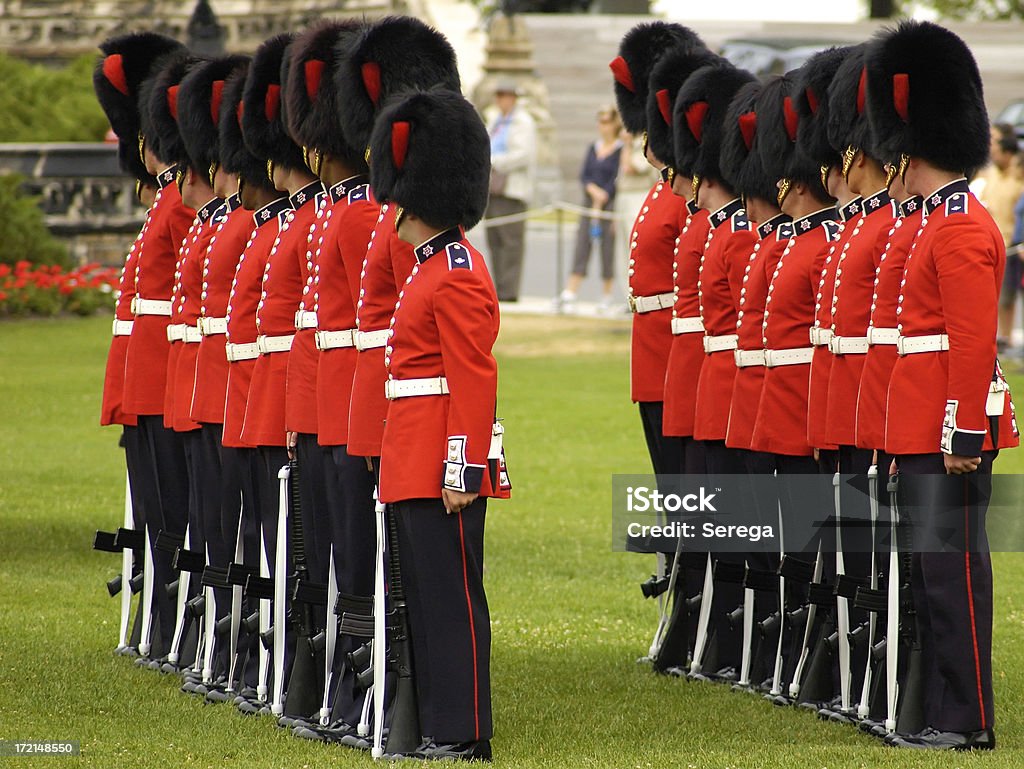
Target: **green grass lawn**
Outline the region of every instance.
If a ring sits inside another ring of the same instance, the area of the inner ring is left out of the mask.
[[[637,583],[651,571],[654,557],[611,552],[610,475],[648,470],[638,417],[628,399],[627,326],[623,322],[506,317],[501,343],[501,399],[514,499],[490,506],[487,541],[487,583],[493,621],[494,749],[497,767],[594,767],[625,769],[676,767],[1024,767],[1024,558],[1016,554],[996,554],[995,692],[1000,749],[993,755],[926,755],[893,751],[848,727],[820,723],[812,714],[779,708],[722,687],[659,678],[634,662],[646,650],[656,619],[655,605],[642,601]],[[136,670],[127,659],[115,657],[119,603],[107,597],[103,584],[120,567],[118,557],[89,550],[94,529],[119,526],[123,512],[124,467],[115,429],[96,426],[109,319],[0,322],[0,739],[80,739],[81,758],[7,758],[3,766],[176,767],[359,767],[373,764],[366,755],[296,740],[268,720],[243,718],[228,706],[209,706],[180,693],[176,678]],[[1002,472],[1021,472],[1024,455],[1013,450],[998,461]],[[1015,376],[1015,391],[1024,394],[1024,378]]]

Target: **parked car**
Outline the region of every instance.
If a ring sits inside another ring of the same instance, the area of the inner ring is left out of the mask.
[[[1024,151],[1024,99],[1019,99],[1010,102],[998,113],[993,121],[995,123],[1005,123],[1013,126],[1017,135],[1019,147]]]
[[[815,53],[833,46],[851,45],[851,41],[822,39],[818,38],[742,38],[726,40],[721,47],[720,54],[736,66],[743,68],[761,77],[774,74],[782,74],[800,66]]]

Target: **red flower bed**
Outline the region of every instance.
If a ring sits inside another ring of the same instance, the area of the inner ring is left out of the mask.
[[[51,316],[63,313],[90,315],[102,308],[109,308],[113,302],[113,293],[118,284],[119,275],[116,269],[95,264],[87,264],[67,272],[59,265],[34,265],[26,261],[19,261],[13,267],[0,263],[0,317],[36,315]]]

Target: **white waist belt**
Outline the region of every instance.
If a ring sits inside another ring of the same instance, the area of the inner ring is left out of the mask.
[[[829,343],[829,348],[832,353],[836,355],[859,354],[863,354],[867,353],[869,345],[868,337],[849,337],[833,336]]]
[[[202,335],[197,327],[189,326],[186,325],[183,332],[183,341],[187,344],[192,344],[201,342],[202,338]]]
[[[354,329],[331,331],[318,330],[315,335],[316,347],[320,350],[325,350],[339,348],[355,347],[358,331]]]
[[[154,315],[170,317],[172,304],[170,300],[150,300],[141,298],[137,296],[132,298],[131,307],[131,311],[136,315]]]
[[[184,340],[185,330],[188,327],[184,324],[171,324],[166,327],[166,334],[169,342],[182,341]]]
[[[232,362],[257,359],[259,355],[258,345],[254,342],[241,344],[227,343],[225,347],[227,361]]]
[[[765,350],[742,350],[736,349],[734,352],[734,358],[736,366],[740,368],[755,366],[765,366]]]
[[[949,350],[949,339],[947,334],[935,334],[909,337],[900,335],[897,341],[897,353],[902,356],[919,353],[942,351]]]
[[[273,336],[262,335],[257,338],[256,344],[259,354],[268,354],[289,351],[295,335]]]
[[[112,326],[112,332],[113,336],[127,336],[131,334],[133,326],[133,321],[114,319]]]
[[[781,366],[808,364],[813,360],[814,347],[808,347],[806,348],[793,348],[777,350],[766,349],[764,352],[765,356],[765,366],[769,368]]]
[[[703,339],[704,350],[707,354],[724,351],[736,350],[738,343],[738,335],[733,334],[728,335],[706,336]]]
[[[811,345],[818,347],[828,345],[833,335],[832,329],[813,326],[809,330],[809,340]]]
[[[642,314],[665,309],[669,309],[674,305],[675,299],[674,291],[655,295],[635,297],[633,296],[628,297],[629,307],[632,313]]]
[[[894,328],[885,328],[869,327],[867,330],[867,339],[869,345],[897,345],[900,335],[898,329]]]
[[[317,312],[300,310],[295,313],[294,325],[297,330],[304,329],[316,328],[318,324]]]
[[[673,335],[679,335],[691,333],[704,333],[703,321],[698,315],[697,317],[673,318],[671,322],[671,330]]]
[[[385,382],[385,397],[390,400],[408,397],[436,395],[444,395],[449,393],[447,378],[439,377],[396,380],[392,379]]]
[[[389,329],[369,332],[357,331],[355,345],[358,351],[364,351],[385,346],[388,339]]]
[[[227,317],[202,317],[198,319],[197,326],[199,333],[203,336],[224,335],[227,331]]]

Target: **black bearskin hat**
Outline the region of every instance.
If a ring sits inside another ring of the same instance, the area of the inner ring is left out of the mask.
[[[772,201],[776,199],[776,180],[768,178],[756,149],[759,117],[756,111],[756,103],[763,89],[761,82],[750,82],[740,88],[730,103],[722,128],[720,165],[723,178],[736,192],[746,197]]]
[[[477,224],[483,216],[487,204],[490,169],[490,141],[488,133],[477,111],[460,93],[442,89],[413,92],[387,104],[375,124],[370,145],[370,167],[371,183],[378,200],[396,203],[437,229],[464,226],[467,230]]]
[[[183,79],[178,91],[178,124],[187,153],[195,169],[205,174],[215,165],[220,163],[218,128],[226,78],[234,72],[242,69],[249,59],[239,55],[230,55],[197,65]]]
[[[647,96],[646,119],[649,146],[654,156],[672,168],[676,168],[672,116],[673,105],[679,90],[690,75],[701,67],[719,60],[717,56],[703,48],[677,49],[666,52],[655,65],[648,80],[649,91]]]
[[[346,142],[340,126],[341,107],[334,80],[339,61],[338,47],[355,38],[364,26],[361,22],[354,20],[322,22],[299,35],[289,50],[288,75],[284,84],[286,122],[291,136],[301,146],[317,149],[340,160],[357,170],[365,170],[364,146],[354,147]]]
[[[282,64],[293,38],[292,34],[280,34],[265,41],[257,50],[250,64],[243,93],[243,136],[246,144],[252,153],[279,166],[289,169],[302,169],[306,167],[301,149],[291,138],[286,130],[282,110],[281,76]]]
[[[827,137],[833,149],[840,153],[851,147],[864,150],[867,154],[873,156],[870,150],[870,135],[867,117],[866,100],[866,72],[864,67],[865,45],[858,45],[850,51],[838,69],[828,89]]]
[[[677,96],[673,111],[673,120],[675,127],[675,154],[680,172],[687,176],[696,176],[724,181],[720,166],[723,126],[730,102],[741,87],[756,80],[751,73],[723,61],[697,70],[684,83]]]
[[[621,40],[617,57],[609,63],[614,79],[614,89],[619,111],[625,128],[632,133],[637,134],[647,130],[649,78],[656,64],[665,54],[674,49],[689,51],[706,48],[696,32],[679,24],[656,21],[635,25]]]
[[[840,160],[840,153],[829,143],[828,130],[828,89],[836,74],[852,47],[828,48],[814,55],[795,72],[792,95],[799,119],[796,156],[789,176],[793,179],[808,182],[816,178],[820,179],[822,166],[836,166]]]
[[[971,174],[988,163],[990,132],[980,75],[974,58],[964,41],[947,29],[929,22],[905,21],[895,29],[883,33],[870,42],[866,57],[868,114],[873,146],[882,162],[897,162],[901,154],[921,158],[944,170]]]
[[[334,79],[342,129],[347,143],[353,147],[364,148],[368,146],[378,112],[390,97],[407,90],[425,90],[437,87],[457,92],[461,91],[456,54],[450,43],[441,33],[413,17],[393,16],[384,18],[366,27],[352,39],[342,38],[337,45],[338,61]]]
[[[103,56],[97,63],[93,75],[94,90],[113,130],[122,141],[132,144],[138,154],[136,143],[141,127],[139,92],[142,83],[152,72],[157,61],[168,54],[186,50],[183,45],[170,37],[150,32],[145,32],[110,37],[99,46]]]
[[[218,133],[220,152],[220,162],[225,171],[237,174],[246,184],[272,190],[273,186],[267,175],[265,159],[253,155],[245,144],[241,126],[244,108],[242,98],[247,78],[249,62],[241,66],[226,79],[223,93],[219,118]]]
[[[796,150],[796,140],[798,124],[798,117],[790,95],[792,88],[792,81],[788,75],[782,75],[766,81],[756,102],[754,110],[757,116],[756,137],[753,147],[768,180],[773,185],[788,175],[791,159]]]
[[[140,89],[140,103],[143,131],[147,144],[156,156],[166,163],[191,165],[177,122],[177,104],[180,85],[185,75],[200,62],[183,51],[169,55],[162,60],[159,69],[155,70],[143,83]]]

